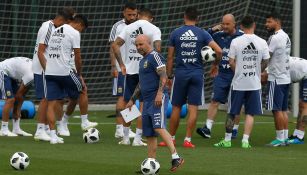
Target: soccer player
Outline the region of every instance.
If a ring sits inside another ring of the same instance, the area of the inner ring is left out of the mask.
[[[5,102],[2,113],[2,123],[0,132],[0,136],[4,136],[13,137],[18,135],[25,136],[31,136],[33,135],[24,131],[20,128],[21,107],[24,100],[23,96],[28,92],[29,88],[33,81],[32,60],[28,58],[24,57],[13,57],[0,62],[0,79],[1,91],[0,93],[2,98]],[[8,129],[8,125],[9,117],[11,110],[13,111],[13,128],[12,132]]]
[[[123,125],[124,121],[120,113],[125,107],[125,102],[123,97],[124,85],[124,81],[125,77],[121,72],[121,70],[116,59],[112,48],[112,44],[120,33],[123,31],[124,27],[136,21],[137,19],[137,11],[136,4],[132,2],[127,2],[124,7],[123,12],[123,14],[124,18],[114,24],[110,33],[109,39],[110,47],[111,69],[111,73],[114,78],[113,83],[113,95],[118,97],[116,105],[116,125],[115,138],[122,138],[124,134],[123,131]],[[125,44],[120,47],[120,53],[122,58],[125,58]],[[135,136],[135,133],[133,133],[130,128],[129,135],[130,138]]]
[[[80,43],[80,32],[84,31],[88,26],[87,18],[79,14],[74,17],[73,21],[58,28],[51,34],[51,37],[47,47],[48,56],[44,59],[39,58],[43,68],[45,71],[46,85],[48,105],[47,114],[48,119],[50,128],[50,136],[51,134],[50,144],[64,143],[64,140],[60,139],[57,135],[55,129],[55,123],[56,115],[60,114],[63,110],[62,101],[66,96],[66,92],[69,98],[73,100],[77,100],[81,91],[84,86],[84,82],[82,76],[82,65]],[[76,70],[72,69],[70,64],[72,51],[74,51],[75,57],[74,61],[76,66]]]
[[[140,61],[139,70],[139,83],[126,107],[130,108],[139,96],[141,93],[143,97],[144,103],[142,114],[143,135],[146,136],[148,143],[148,158],[156,158],[157,142],[157,134],[159,134],[166,143],[172,155],[171,167],[170,171],[176,171],[176,169],[184,163],[184,159],[180,158],[173,143],[170,135],[165,128],[165,124],[167,107],[169,98],[166,86],[167,77],[166,72],[165,59],[156,51],[152,49],[151,43],[151,39],[145,35],[140,35],[136,37],[135,44],[138,52],[145,57]]]
[[[66,7],[59,11],[57,15],[53,20],[49,20],[43,23],[40,28],[38,32],[37,37],[35,48],[33,56],[33,60],[32,69],[34,74],[34,78],[36,98],[40,100],[37,117],[38,123],[36,132],[33,139],[37,140],[50,141],[50,136],[45,132],[49,130],[49,126],[47,120],[47,101],[45,97],[46,93],[44,89],[44,72],[40,63],[38,56],[43,56],[43,55],[47,56],[45,50],[48,44],[51,34],[56,28],[61,26],[69,20],[73,20],[72,19],[74,12],[73,8]]]
[[[225,104],[227,101],[229,92],[231,85],[232,80],[234,73],[231,69],[229,63],[229,59],[227,55],[229,51],[231,41],[240,36],[244,33],[236,28],[236,24],[235,17],[231,14],[227,14],[223,16],[222,21],[221,30],[223,31],[218,31],[220,25],[213,27],[211,31],[214,32],[212,35],[213,40],[221,47],[223,51],[223,55],[219,65],[219,69],[218,76],[214,77],[213,84],[213,90],[211,103],[209,105],[207,115],[207,119],[203,127],[204,128],[197,128],[197,133],[205,138],[211,138],[211,133],[212,127],[217,113],[218,107],[220,103]],[[239,125],[234,125],[234,128],[232,137],[235,138],[238,130]]]
[[[138,21],[135,22],[126,26],[116,39],[112,45],[113,51],[121,69],[123,75],[125,75],[125,80],[124,97],[125,105],[130,99],[139,81],[139,75],[138,77],[139,69],[139,63],[143,56],[138,53],[134,44],[135,43],[135,39],[138,35],[143,34],[147,35],[150,39],[151,43],[154,47],[157,52],[161,52],[161,33],[160,29],[151,23],[153,19],[153,14],[151,10],[145,8],[140,10],[138,16]],[[136,133],[132,146],[146,146],[146,144],[141,141],[142,132],[141,115],[137,120],[137,126]],[[124,123],[124,135],[123,139],[118,143],[125,145],[130,145],[129,134],[130,127],[131,123]],[[120,47],[125,43],[125,51],[126,55],[124,62],[121,56]],[[139,100],[142,101],[142,96]],[[140,107],[141,109],[142,104],[141,102]]]
[[[184,13],[184,23],[185,25],[176,29],[171,33],[169,43],[167,61],[167,72],[169,80],[173,78],[173,64],[174,56],[175,54],[176,71],[174,77],[171,96],[172,112],[170,122],[170,133],[173,138],[174,143],[175,141],[175,135],[179,125],[181,108],[182,105],[188,103],[188,116],[186,134],[184,141],[183,146],[187,148],[193,148],[196,146],[192,144],[191,139],[196,123],[198,106],[202,104],[204,80],[203,77],[204,76],[203,65],[201,55],[201,48],[207,45],[214,49],[218,57],[212,65],[211,74],[212,76],[217,74],[219,61],[222,55],[222,50],[207,32],[195,26],[198,19],[198,13],[196,7],[188,7]],[[158,146],[166,146],[166,142],[161,142]]]
[[[228,54],[230,67],[235,73],[232,82],[231,92],[230,92],[228,105],[228,112],[225,124],[226,133],[224,139],[218,143],[214,144],[215,147],[222,147],[227,148],[231,147],[231,139],[235,115],[239,115],[243,104],[244,104],[246,117],[242,142],[242,148],[250,148],[249,137],[253,127],[254,119],[254,115],[262,114],[261,87],[261,73],[266,67],[270,58],[269,49],[266,41],[254,34],[255,26],[256,26],[254,20],[251,16],[245,16],[242,20],[240,26],[244,33],[245,34],[232,40]]]
[[[272,110],[274,117],[275,126],[276,132],[276,139],[269,143],[268,146],[273,146],[273,147],[286,145],[285,141],[288,137],[288,119],[287,115],[284,115],[288,108],[288,100],[290,80],[289,60],[290,56],[291,46],[291,42],[288,35],[281,29],[281,20],[279,14],[273,12],[273,13],[267,16],[265,25],[267,30],[272,33],[272,34],[268,41],[269,49],[271,57],[268,67],[268,91],[267,106],[268,110]]]
[[[307,122],[307,93],[305,89],[307,89],[307,60],[306,60],[302,58],[294,57],[290,57],[289,61],[290,69],[290,77],[292,82],[300,82],[300,88],[299,93],[300,97],[299,102],[299,113],[297,119],[296,127],[293,133],[286,141],[290,144],[303,144],[304,142],[305,126]],[[267,72],[262,73],[262,80],[265,84],[267,80]],[[284,115],[287,115],[286,111]]]

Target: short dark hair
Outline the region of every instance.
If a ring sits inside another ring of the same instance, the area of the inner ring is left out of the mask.
[[[198,12],[196,7],[187,7],[184,13],[187,19],[189,20],[196,21],[198,18],[199,12]]]
[[[65,7],[59,11],[58,12],[57,16],[61,16],[62,17],[66,20],[73,20],[73,17],[75,13],[75,10],[71,7]]]
[[[87,27],[88,29],[88,20],[86,16],[79,14],[78,14],[74,16],[74,21],[79,23],[79,22],[83,24],[86,30]]]
[[[150,9],[146,8],[142,8],[139,12],[139,15],[149,17],[149,18],[153,18],[153,13]]]
[[[267,15],[266,14],[266,18],[273,18],[275,20],[281,20],[280,14],[275,11],[273,11],[273,12]]]
[[[125,4],[123,10],[128,9],[134,10],[138,8],[137,7],[135,3],[133,2],[128,2],[126,3]]]
[[[248,29],[252,27],[255,22],[253,17],[248,15],[246,16],[244,16],[241,21],[241,23],[240,23],[243,27]]]

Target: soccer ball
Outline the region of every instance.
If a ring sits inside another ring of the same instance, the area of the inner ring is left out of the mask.
[[[144,175],[154,175],[158,174],[158,173],[160,169],[160,165],[158,161],[156,159],[152,158],[147,158],[142,162],[141,166],[141,170],[143,174]]]
[[[99,141],[100,137],[100,132],[95,128],[91,128],[89,129],[83,133],[83,138],[86,144],[87,143],[95,143]]]
[[[201,50],[201,54],[203,62],[209,62],[214,61],[216,57],[216,53],[215,52],[211,47],[207,46],[203,47]]]
[[[30,159],[29,158],[25,153],[21,152],[17,152],[15,153],[14,153],[10,160],[10,163],[12,167],[16,170],[23,170],[27,168],[30,163]]]

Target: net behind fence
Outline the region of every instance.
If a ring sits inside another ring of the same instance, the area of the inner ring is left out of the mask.
[[[89,18],[90,25],[86,32],[82,34],[81,49],[83,60],[83,72],[88,88],[89,102],[93,104],[115,104],[116,98],[111,96],[112,90],[112,78],[110,74],[109,47],[108,39],[111,28],[113,24],[122,18],[122,6],[127,1],[121,0],[54,0],[50,1],[42,0],[2,0],[0,3],[0,35],[1,39],[0,46],[0,60],[16,56],[24,56],[32,58],[37,33],[41,23],[50,19],[54,18],[58,10],[65,6],[70,6],[76,9],[77,13],[85,15]],[[163,42],[162,47],[162,54],[166,56],[168,38],[171,31],[183,24],[183,12],[187,6],[197,6],[201,14],[198,26],[205,28],[210,27],[220,22],[223,15],[227,13],[232,13],[239,21],[244,15],[249,14],[255,17],[257,24],[256,34],[267,40],[267,33],[264,26],[265,20],[265,16],[273,10],[277,10],[281,13],[283,21],[283,28],[288,33],[291,39],[292,33],[292,1],[282,0],[277,1],[269,0],[248,1],[244,0],[210,0],[206,1],[196,0],[178,0],[174,1],[168,0],[162,0],[158,1],[152,0],[144,0],[142,1],[135,1],[139,7],[145,7],[149,8],[154,12],[155,16],[153,23],[161,29]],[[210,100],[212,87],[212,79],[206,75],[205,86],[205,98],[207,104]],[[32,89],[28,97],[34,100],[34,94]],[[209,70],[209,64],[205,66],[207,74]]]

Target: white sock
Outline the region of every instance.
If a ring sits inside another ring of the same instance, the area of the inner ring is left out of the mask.
[[[299,139],[303,139],[304,137],[305,132],[297,129],[296,128],[293,135],[298,137]]]
[[[249,140],[249,135],[245,134],[243,134],[242,142],[247,142],[248,144]]]
[[[184,141],[192,142],[191,141],[191,137],[185,137]]]
[[[176,152],[172,154],[172,159],[176,159],[180,158],[178,154],[176,153],[178,152]]]
[[[86,113],[85,115],[81,115],[81,122],[83,123],[88,121],[88,115]]]
[[[286,140],[284,138],[284,130],[276,130],[276,139],[282,141]]]
[[[284,132],[284,139],[287,139],[288,137],[288,129],[285,129]]]
[[[141,141],[142,133],[142,129],[136,128],[136,132],[134,140],[137,141]]]
[[[225,133],[225,139],[223,140],[227,141],[231,141],[232,133]]]
[[[206,122],[206,127],[211,131],[214,121],[215,120],[207,119]]]
[[[37,123],[37,131],[39,131],[44,130],[45,124],[43,123]]]
[[[233,130],[238,130],[239,126],[239,125],[234,124]]]
[[[45,130],[46,132],[50,132],[50,128],[48,124],[45,124]]]
[[[172,137],[172,140],[175,140],[175,135],[170,137]]]
[[[116,130],[122,130],[123,132],[123,125],[121,124],[117,124],[116,126]]]
[[[57,130],[50,130],[50,134],[51,138],[57,138],[56,131]]]
[[[124,136],[123,139],[128,140],[129,138],[129,133],[130,127],[123,127]]]
[[[8,122],[6,122],[2,121],[1,130],[3,131],[7,131],[8,129]]]
[[[12,119],[13,123],[12,121],[13,125],[13,131],[17,131],[20,130],[20,118],[16,120],[14,119]]]
[[[62,118],[62,122],[63,121],[67,123],[69,118],[69,116],[65,113],[64,113]]]

